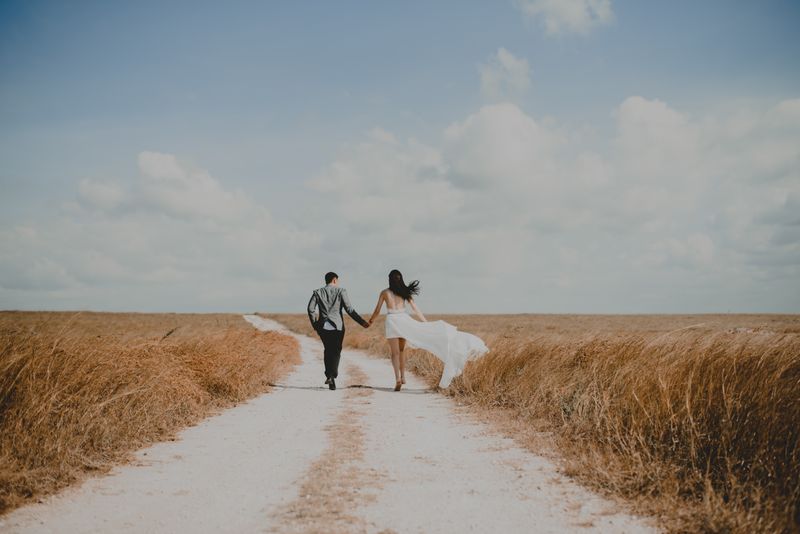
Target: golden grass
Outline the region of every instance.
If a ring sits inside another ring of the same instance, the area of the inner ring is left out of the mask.
[[[128,458],[131,451],[149,443],[170,438],[179,428],[193,424],[217,410],[261,393],[299,360],[299,345],[291,336],[259,332],[237,315],[149,314],[2,312],[0,316],[0,512],[7,511],[39,495],[50,493],[80,479],[88,472],[102,470]]]
[[[553,444],[564,459],[566,471],[592,487],[628,499],[638,510],[659,516],[664,527],[676,531],[739,532],[800,532],[800,316],[767,315],[633,316],[585,316],[519,315],[511,316],[437,316],[484,338],[492,352],[468,366],[446,393],[462,401],[490,410],[501,409],[527,427],[554,433]],[[350,322],[345,344],[388,356],[382,321],[366,331]],[[409,367],[433,386],[438,382],[442,365],[426,352],[409,351]],[[313,334],[304,315],[270,315],[298,332]]]

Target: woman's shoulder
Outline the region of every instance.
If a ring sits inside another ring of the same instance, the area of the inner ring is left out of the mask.
[[[385,288],[380,292],[379,296],[385,300],[389,301],[394,299],[393,298],[393,294],[390,288]]]

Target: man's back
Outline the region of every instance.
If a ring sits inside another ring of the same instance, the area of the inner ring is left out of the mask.
[[[363,326],[366,325],[366,321],[355,311],[349,299],[346,289],[333,284],[329,284],[314,291],[308,305],[308,313],[310,321],[316,330],[322,329],[327,324],[337,330],[344,330],[344,325],[342,313],[342,308],[356,321]],[[314,312],[318,310],[319,318],[315,320]]]
[[[327,285],[316,290],[318,300],[319,316],[319,320],[324,326],[325,320],[331,320],[339,331],[343,326],[338,324],[331,319],[331,316],[336,317],[342,317],[341,311],[342,305],[342,301],[341,297],[343,289],[337,286]]]

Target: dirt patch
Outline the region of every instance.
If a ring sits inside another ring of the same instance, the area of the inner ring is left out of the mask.
[[[354,514],[357,509],[375,499],[374,493],[380,486],[381,473],[376,470],[363,467],[365,432],[363,417],[373,391],[367,388],[351,387],[367,382],[367,377],[357,366],[346,364],[349,381],[338,391],[330,394],[345,394],[345,406],[334,423],[327,428],[329,444],[318,460],[313,463],[302,480],[298,497],[279,512],[280,526],[272,531],[283,533],[309,533],[364,532],[367,528],[365,522]]]

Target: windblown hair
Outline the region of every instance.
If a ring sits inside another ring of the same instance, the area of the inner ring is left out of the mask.
[[[395,269],[389,273],[389,289],[396,295],[406,300],[411,300],[414,295],[418,295],[420,291],[419,282],[418,280],[413,280],[410,284],[406,285],[403,279],[401,272]]]

